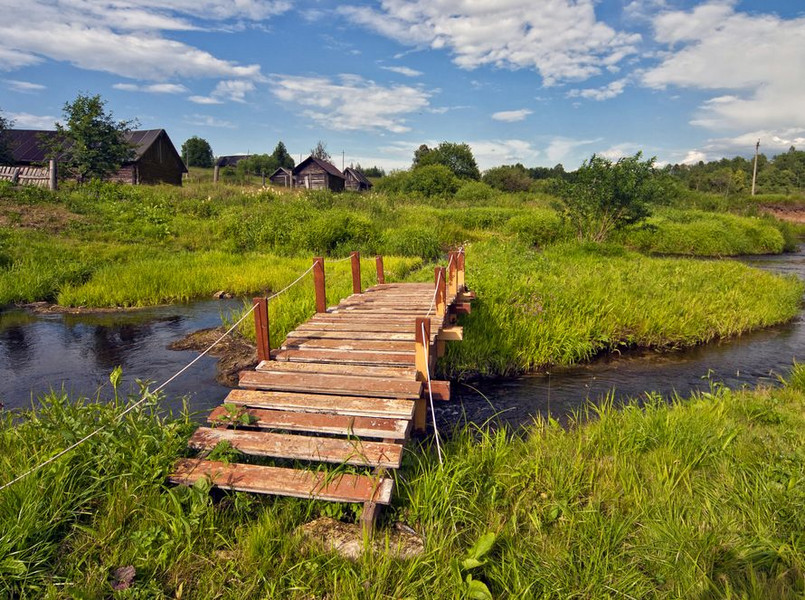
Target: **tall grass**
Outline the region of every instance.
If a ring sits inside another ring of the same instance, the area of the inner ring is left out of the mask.
[[[452,375],[470,372],[501,374],[530,370],[551,364],[567,365],[586,360],[600,352],[630,346],[669,348],[690,346],[792,319],[799,311],[804,285],[795,278],[783,278],[730,261],[709,261],[651,258],[627,251],[619,246],[569,243],[554,245],[538,252],[518,243],[483,242],[471,245],[467,251],[467,282],[479,294],[472,313],[464,319],[465,340],[460,344],[450,344],[440,368]]]
[[[174,489],[163,482],[192,427],[187,417],[154,419],[148,410],[130,413],[119,426],[112,422],[120,409],[113,403],[72,402],[58,393],[47,398],[37,413],[21,414],[16,426],[8,414],[0,422],[0,484],[102,422],[110,429],[70,456],[0,494],[0,595],[7,597],[82,598],[126,597],[131,598],[466,598],[472,590],[486,589],[496,598],[801,598],[805,590],[805,485],[805,417],[802,367],[795,367],[790,388],[735,392],[716,387],[689,400],[648,397],[639,405],[586,407],[566,429],[541,419],[517,435],[505,429],[459,428],[445,444],[446,461],[442,468],[430,443],[412,447],[405,457],[393,506],[385,511],[381,536],[397,521],[415,530],[426,543],[423,555],[403,561],[387,551],[369,552],[354,562],[303,542],[296,527],[316,516],[338,514],[330,504],[285,498],[264,498],[238,493],[209,496],[206,485]],[[115,569],[129,565],[137,569],[131,590],[112,592]]]

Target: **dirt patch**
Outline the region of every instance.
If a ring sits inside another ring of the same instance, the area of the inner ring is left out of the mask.
[[[125,312],[133,312],[155,308],[153,306],[145,307],[112,307],[102,308],[80,307],[69,307],[42,301],[16,305],[17,307],[28,311],[34,314],[105,314]]]
[[[390,529],[377,531],[372,540],[365,540],[361,526],[357,524],[347,524],[328,517],[322,517],[299,527],[298,531],[307,542],[326,551],[334,551],[345,558],[356,560],[367,550],[377,553],[389,553],[397,559],[406,559],[420,556],[424,551],[424,541],[414,531],[400,523],[396,523]]]
[[[258,363],[256,347],[241,337],[231,335],[226,337],[208,353],[219,358],[216,380],[223,385],[236,388],[238,381],[238,375],[241,370],[253,368]],[[169,345],[170,350],[191,350],[202,352],[227,331],[221,327],[199,330]]]
[[[762,210],[767,213],[781,220],[797,223],[805,223],[805,207],[800,206],[774,205],[772,206],[764,206]]]
[[[21,228],[34,229],[51,233],[57,233],[63,231],[73,222],[83,221],[82,217],[71,212],[62,206],[55,204],[33,204],[22,206],[0,206],[0,226],[14,228]]]

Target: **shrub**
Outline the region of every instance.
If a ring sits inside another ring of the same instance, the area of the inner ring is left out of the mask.
[[[382,237],[382,253],[389,255],[409,256],[420,257],[427,260],[435,259],[440,255],[441,247],[438,233],[433,228],[408,226],[400,228],[386,230]]]
[[[543,246],[569,236],[568,230],[564,226],[561,218],[555,211],[547,209],[534,209],[525,214],[514,217],[507,222],[505,228],[507,232],[515,234],[519,241],[530,246]]]
[[[404,186],[404,191],[408,193],[418,193],[426,197],[454,195],[458,188],[459,181],[451,171],[450,169],[440,164],[437,164],[420,167],[409,172],[407,180]]]
[[[477,181],[466,181],[456,192],[454,198],[456,201],[471,203],[487,201],[496,195],[496,191],[491,187],[485,183]]]

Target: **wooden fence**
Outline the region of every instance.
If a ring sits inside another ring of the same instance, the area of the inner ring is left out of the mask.
[[[51,161],[49,167],[11,166],[0,166],[0,181],[9,181],[15,185],[29,185],[52,189],[56,189],[56,169],[55,162]]]

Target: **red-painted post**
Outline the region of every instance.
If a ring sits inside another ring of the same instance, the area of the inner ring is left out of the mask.
[[[269,316],[267,298],[253,298],[253,303],[255,306],[254,314],[255,322],[255,334],[258,356],[258,360],[262,361],[266,361],[270,360]]]
[[[353,294],[359,294],[362,292],[361,279],[360,252],[352,252],[350,256],[351,260],[353,290]]]
[[[327,308],[326,301],[325,278],[324,261],[323,257],[315,257],[313,270],[316,305],[316,313],[325,313]]]
[[[437,316],[443,317],[445,315],[446,301],[446,280],[445,282],[446,270],[444,267],[435,267],[434,272],[434,279],[436,288],[435,295],[435,304]]]
[[[376,255],[377,284],[385,284],[385,279],[383,257],[380,255]]]

